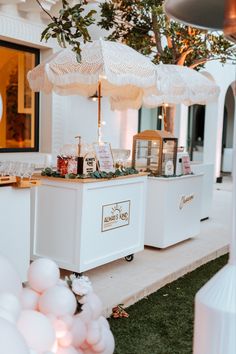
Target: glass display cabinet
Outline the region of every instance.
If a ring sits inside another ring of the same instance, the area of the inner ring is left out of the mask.
[[[176,163],[177,149],[178,139],[168,132],[164,131],[154,130],[146,130],[133,136],[133,140],[132,159],[132,166],[139,171],[144,171],[149,172],[156,176],[167,175],[174,175],[176,170]]]

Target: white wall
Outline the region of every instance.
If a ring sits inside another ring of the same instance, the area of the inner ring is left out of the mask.
[[[97,141],[97,133],[98,113],[97,102],[94,102],[86,98],[78,96],[71,96],[66,98],[66,107],[67,105],[65,120],[65,130],[63,140],[68,143],[72,143],[75,141],[74,137],[79,134],[85,142],[90,143]],[[116,113],[111,111],[109,103],[108,98],[102,98],[101,103],[101,121],[107,123],[102,126],[102,137],[103,141],[110,141],[113,147],[119,147],[120,143],[120,120]]]

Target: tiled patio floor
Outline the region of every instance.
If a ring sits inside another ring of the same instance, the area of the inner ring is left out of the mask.
[[[136,253],[132,262],[128,262],[123,259],[118,260],[86,272],[85,273],[91,280],[95,291],[101,299],[104,305],[104,315],[110,316],[112,307],[118,304],[123,304],[128,306],[134,303],[158,289],[166,284],[191,271],[203,264],[227,252],[229,243],[231,223],[231,206],[232,184],[230,178],[226,177],[222,184],[216,184],[214,188],[213,207],[210,219],[205,221],[201,222],[201,231],[198,236],[163,250],[147,247],[142,252]]]

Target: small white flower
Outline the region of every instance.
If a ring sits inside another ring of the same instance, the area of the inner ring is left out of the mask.
[[[76,294],[80,296],[83,296],[87,294],[92,291],[92,286],[90,281],[88,277],[85,276],[81,276],[83,277],[75,278],[72,282],[72,291]]]

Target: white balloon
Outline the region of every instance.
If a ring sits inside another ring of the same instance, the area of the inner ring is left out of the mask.
[[[102,329],[102,335],[105,341],[105,350],[101,353],[104,354],[113,354],[115,347],[115,343],[114,338],[112,332],[104,327]]]
[[[90,322],[92,319],[92,310],[89,304],[85,303],[87,304],[82,305],[82,310],[78,315],[82,321],[86,324]]]
[[[6,320],[1,318],[0,319],[0,349],[2,354],[30,354],[28,347],[24,338],[21,334],[17,329],[17,327]]]
[[[39,300],[39,309],[42,313],[47,314],[53,314],[56,316],[73,315],[75,312],[77,304],[75,297],[71,290],[69,288],[60,286],[53,286],[45,291],[41,296]]]
[[[37,292],[30,288],[23,288],[20,299],[21,300],[22,308],[24,309],[37,310],[38,305],[39,295]]]
[[[97,321],[98,321],[99,324],[107,328],[108,329],[110,329],[110,326],[108,321],[104,316],[100,316]]]
[[[74,319],[73,324],[71,329],[71,333],[73,338],[72,343],[76,348],[80,346],[84,341],[86,337],[87,333],[86,326],[79,316],[75,316]]]
[[[62,316],[61,319],[66,325],[68,330],[69,329],[72,327],[73,321],[73,316],[69,315],[64,315],[66,316]]]
[[[102,313],[102,309],[103,309],[102,303],[99,297],[94,293],[90,293],[84,297],[86,297],[86,305],[87,303],[90,307],[92,311],[92,319],[96,319],[100,317]]]
[[[32,289],[41,293],[52,286],[56,285],[58,281],[60,278],[60,272],[58,267],[56,263],[50,259],[44,258],[40,258],[30,264],[28,271],[28,278],[29,284]]]
[[[36,291],[40,293],[53,286],[56,285],[60,277],[60,272],[58,267],[56,263],[53,261],[49,259],[44,258],[40,258],[31,263],[29,268],[28,271],[28,281],[31,288]]]
[[[101,330],[98,322],[96,321],[91,321],[87,326],[87,334],[86,339],[87,343],[91,345],[95,345],[97,343],[101,340]]]
[[[6,320],[15,325],[16,321],[16,320],[13,315],[5,310],[0,308],[0,318],[2,318]]]
[[[103,335],[102,337],[101,335],[101,337],[100,341],[92,346],[93,349],[95,353],[99,353],[103,352],[106,348],[106,340]]]
[[[58,354],[78,354],[78,351],[73,347],[72,346],[65,348],[66,347],[62,347],[58,348],[57,353]]]
[[[19,316],[21,309],[21,305],[19,300],[16,296],[11,293],[0,293],[0,309],[4,310],[13,316],[14,319],[16,320]]]
[[[22,290],[22,283],[20,277],[17,272],[9,261],[8,259],[3,256],[0,256],[0,293],[5,292],[9,292],[13,294],[18,297],[20,294]]]
[[[54,323],[54,327],[56,334],[56,338],[61,338],[65,336],[67,332],[67,327],[64,321],[60,319],[57,319]]]
[[[53,327],[51,323],[47,317],[39,312],[31,310],[23,310],[17,322],[17,326],[19,330],[24,337],[27,343],[30,348],[36,351],[42,352],[51,349],[54,343],[55,339],[55,332]]]

